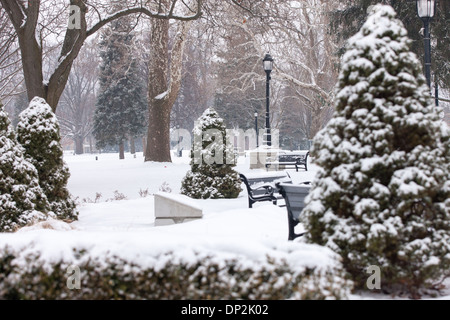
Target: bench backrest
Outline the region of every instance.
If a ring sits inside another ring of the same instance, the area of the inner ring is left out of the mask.
[[[247,188],[247,191],[252,193],[254,195],[260,195],[265,193],[265,192],[264,188],[259,189],[255,189],[262,185],[267,184],[269,183],[274,185],[273,186],[276,193],[277,190],[275,186],[277,182],[289,183],[292,181],[291,180],[288,176],[284,175],[272,176],[263,176],[253,177],[247,178],[244,174],[240,174],[241,179],[245,184]],[[252,190],[248,190],[249,187]]]
[[[279,154],[278,159],[279,162],[294,162],[301,163],[306,162],[309,155],[309,152],[307,152],[307,153],[303,155],[297,154]]]
[[[310,190],[311,186],[306,184],[300,185],[282,183],[277,185],[280,192],[284,198],[289,212],[292,216],[291,218],[298,221],[301,213],[305,206],[305,199],[308,194]]]

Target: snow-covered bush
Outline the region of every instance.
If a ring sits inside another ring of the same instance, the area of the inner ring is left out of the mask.
[[[30,162],[25,159],[24,150],[17,140],[7,114],[3,111],[3,107],[0,103],[0,232],[9,232],[14,231],[18,228],[47,218],[48,204],[47,199],[43,191],[39,185],[38,174],[35,168]]]
[[[422,73],[421,65],[417,58],[409,49],[410,42],[405,29],[390,6],[377,5],[360,31],[349,40],[337,88],[335,115],[326,127],[315,137],[312,153],[320,170],[313,184],[302,219],[307,230],[306,239],[310,242],[328,246],[343,257],[344,266],[351,274],[359,287],[364,287],[368,276],[366,269],[373,264],[381,267],[381,289],[388,291],[408,290],[416,298],[422,289],[430,287],[445,276],[450,268],[450,150],[449,129],[439,118],[438,109],[434,106]]]
[[[32,300],[45,299],[148,299],[152,300],[193,299],[197,300],[242,299],[268,299],[275,300],[298,299],[347,299],[352,288],[352,282],[346,279],[342,266],[337,263],[320,268],[316,266],[296,268],[285,261],[269,256],[263,261],[256,263],[248,258],[224,258],[214,253],[208,254],[190,251],[185,259],[186,253],[169,252],[153,256],[143,256],[139,259],[126,259],[108,254],[94,257],[86,249],[73,248],[74,260],[57,260],[45,261],[31,244],[26,250],[22,250],[5,247],[0,250],[0,299],[28,299]],[[69,290],[68,284],[77,285],[74,270],[79,270],[79,287],[75,290]],[[322,257],[321,253],[315,252],[314,258]],[[305,260],[305,265],[314,263]],[[70,265],[78,267],[69,269]]]
[[[198,199],[237,198],[239,194],[242,190],[239,175],[233,168],[235,164],[234,151],[232,146],[227,140],[226,126],[215,110],[209,107],[198,120],[193,131],[194,141],[191,156],[191,169],[182,181],[181,193],[190,197]]]
[[[17,126],[17,134],[19,143],[25,148],[25,152],[28,159],[37,169],[39,177],[39,184],[44,191],[50,204],[51,210],[61,219],[65,219],[76,220],[78,215],[76,205],[67,189],[67,183],[70,175],[68,169],[63,160],[63,152],[60,142],[59,124],[51,108],[43,98],[35,97],[31,102],[28,108],[19,115],[19,122]]]

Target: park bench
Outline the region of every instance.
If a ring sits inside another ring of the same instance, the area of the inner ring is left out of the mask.
[[[276,183],[279,182],[290,183],[291,179],[286,175],[271,175],[261,176],[247,177],[240,173],[240,178],[245,185],[247,190],[248,196],[249,208],[252,208],[253,204],[257,202],[272,201],[275,206],[278,200],[282,199],[281,195],[277,192]]]
[[[307,164],[308,157],[309,155],[309,151],[305,153],[293,152],[282,151],[278,152],[277,156],[267,158],[265,164],[267,171],[270,167],[274,166],[277,171],[281,165],[282,169],[284,169],[290,166],[294,166],[298,173],[299,168],[303,168],[306,171],[308,171]]]
[[[298,224],[300,215],[305,206],[305,199],[308,194],[310,190],[310,182],[306,182],[302,184],[295,184],[277,183],[276,186],[279,192],[285,200],[286,205],[287,209],[288,219],[288,240],[293,240],[304,235],[304,233],[296,234],[295,232],[295,228]]]

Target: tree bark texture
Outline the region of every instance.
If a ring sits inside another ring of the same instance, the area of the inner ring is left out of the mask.
[[[123,139],[119,144],[119,158],[120,160],[124,160],[125,158],[125,147]]]
[[[164,162],[172,162],[170,151],[170,117],[172,108],[177,98],[181,85],[184,47],[188,31],[190,26],[190,22],[179,22],[178,29],[175,37],[170,55],[169,54],[169,21],[159,20],[152,23],[151,36],[151,51],[149,65],[149,126],[145,156],[145,161]]]
[[[130,152],[132,155],[136,154],[136,149],[135,138],[131,137],[129,140],[130,148]]]
[[[76,136],[74,137],[75,147],[75,154],[79,155],[84,154],[84,148],[83,144],[84,140],[81,136]]]

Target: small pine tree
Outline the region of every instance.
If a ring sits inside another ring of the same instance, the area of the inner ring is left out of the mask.
[[[67,189],[67,185],[70,174],[68,168],[63,160],[63,152],[60,142],[59,126],[56,117],[51,108],[44,99],[37,97],[30,102],[29,107],[20,114],[17,129],[18,140],[25,149],[26,155],[31,163],[36,167],[39,177],[39,184],[45,193],[50,204],[51,210],[61,219],[77,220],[78,213],[76,209],[76,205]]]
[[[22,146],[17,142],[16,137],[7,114],[4,112],[2,104],[0,102],[0,232],[9,232],[14,231],[18,228],[39,221],[47,219],[47,214],[49,207],[46,196],[39,185],[38,174],[35,168],[30,162],[25,159],[24,150]]]
[[[236,198],[242,190],[239,175],[233,168],[235,165],[235,159],[232,145],[227,140],[226,128],[223,121],[214,109],[208,108],[199,119],[193,131],[194,137],[193,148],[191,152],[191,169],[182,181],[181,193],[193,198],[199,199]]]
[[[407,290],[415,297],[422,291],[443,278],[450,268],[450,144],[448,127],[440,121],[437,108],[433,105],[418,59],[409,49],[410,40],[401,22],[395,18],[396,12],[389,6],[377,5],[360,31],[349,40],[337,88],[336,114],[326,127],[315,137],[312,153],[320,169],[314,182],[302,216],[302,221],[308,231],[306,237],[307,241],[330,247],[342,256],[344,264],[360,288],[364,288],[368,277],[366,270],[371,264],[381,267],[381,289],[386,290]]]
[[[123,18],[113,22],[106,28],[100,45],[101,49],[100,55],[102,59],[102,63],[100,67],[100,91],[97,99],[94,117],[94,128],[93,133],[95,137],[97,147],[101,149],[110,146],[119,145],[121,159],[124,159],[124,142],[131,138],[139,137],[145,132],[147,121],[147,102],[144,84],[137,60],[132,51],[133,35],[133,22],[128,18]]]

